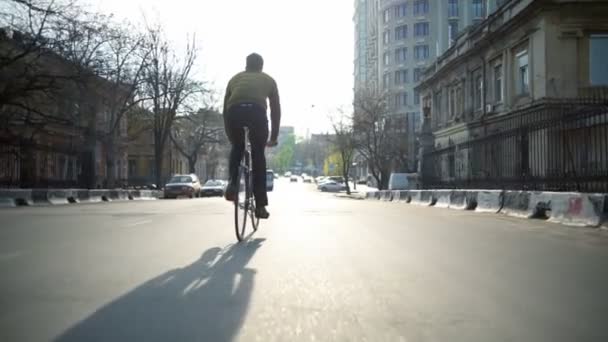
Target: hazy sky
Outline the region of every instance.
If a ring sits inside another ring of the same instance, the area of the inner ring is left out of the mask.
[[[184,44],[188,33],[196,32],[200,52],[198,62],[197,78],[212,82],[214,87],[223,94],[227,82],[232,75],[244,69],[245,57],[252,52],[259,52],[265,58],[265,71],[275,78],[279,86],[283,109],[283,125],[295,125],[299,135],[305,134],[308,128],[312,132],[329,130],[328,113],[339,107],[346,108],[352,103],[353,74],[353,0],[311,0],[305,1],[283,0],[89,0],[95,10],[107,13],[113,13],[119,18],[126,18],[134,22],[140,21],[144,12],[149,19],[159,18],[165,26],[170,40],[176,44]]]

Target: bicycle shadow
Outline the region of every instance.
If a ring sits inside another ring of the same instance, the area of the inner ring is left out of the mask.
[[[216,246],[204,252],[200,259],[185,267],[169,271],[148,281],[103,307],[56,338],[55,342],[94,341],[230,341],[234,339],[245,319],[254,285],[255,270],[245,267],[265,239],[252,239],[222,249]]]

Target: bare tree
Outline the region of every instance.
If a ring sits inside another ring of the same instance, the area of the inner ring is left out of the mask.
[[[332,119],[332,124],[334,135],[331,142],[335,151],[339,154],[341,162],[340,161],[342,177],[345,179],[346,191],[349,196],[351,193],[350,187],[348,182],[356,145],[355,135],[354,134],[352,118],[341,112],[337,118]]]
[[[355,134],[357,138],[357,150],[367,161],[371,172],[378,185],[380,190],[388,188],[388,179],[390,175],[391,160],[394,155],[393,151],[395,147],[387,121],[389,109],[387,103],[387,96],[368,90],[364,90],[357,94],[354,104],[355,113],[353,120]]]
[[[145,79],[144,86],[145,95],[148,99],[144,103],[148,104],[153,117],[153,129],[155,148],[156,183],[161,186],[164,182],[162,171],[165,147],[171,135],[171,129],[179,111],[186,110],[188,105],[187,101],[193,97],[203,92],[203,87],[199,82],[193,81],[190,77],[194,63],[197,57],[197,51],[194,38],[188,43],[183,58],[178,58],[164,36],[161,26],[148,27],[146,43],[150,50],[149,61],[144,70]]]
[[[146,98],[142,92],[143,88],[144,72],[150,52],[145,43],[145,36],[137,34],[135,30],[128,25],[112,27],[105,33],[108,37],[107,43],[104,47],[105,57],[103,76],[107,81],[108,107],[102,122],[103,127],[98,130],[98,138],[105,143],[105,156],[108,188],[115,187],[115,174],[116,158],[121,149],[126,148],[124,141],[120,141],[121,137],[125,138],[127,134],[126,114],[136,109]]]
[[[224,130],[222,116],[218,111],[212,108],[205,108],[197,111],[186,116],[179,117],[175,122],[172,130],[171,139],[179,153],[183,155],[188,161],[190,173],[196,173],[195,166],[198,160],[199,156],[203,151],[207,144],[215,144],[223,142]]]

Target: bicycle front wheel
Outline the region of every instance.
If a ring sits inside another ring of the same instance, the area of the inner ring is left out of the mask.
[[[248,195],[248,173],[245,167],[239,165],[239,171],[237,177],[237,181],[238,189],[235,201],[234,200],[235,213],[234,211],[235,219],[235,226],[236,236],[238,241],[244,240],[247,221],[248,211],[250,210],[249,206]]]

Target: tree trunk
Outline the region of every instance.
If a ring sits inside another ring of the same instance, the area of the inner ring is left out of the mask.
[[[19,181],[20,187],[25,188],[32,188],[35,184],[35,171],[36,167],[34,161],[32,147],[22,145],[20,149],[19,157],[20,169]]]
[[[189,173],[193,173],[196,174],[196,166],[197,158],[196,156],[192,156],[187,158],[188,159],[189,169]]]
[[[106,155],[106,174],[107,188],[111,189],[115,188],[115,181],[116,179],[115,174],[115,170],[116,158],[114,138],[110,136],[107,142],[105,151]]]
[[[351,195],[351,192],[349,184],[349,169],[350,168],[346,167],[344,168],[343,169],[343,177],[345,181],[346,191],[347,195]]]
[[[162,146],[158,146],[161,144],[155,142],[155,178],[156,188],[160,188],[164,187],[163,172],[163,151]]]

